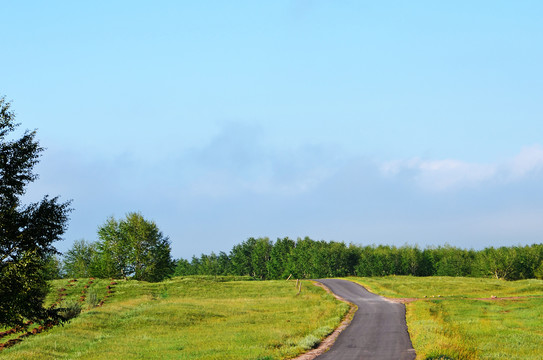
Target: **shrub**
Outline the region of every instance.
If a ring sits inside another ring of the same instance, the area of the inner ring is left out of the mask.
[[[64,306],[59,309],[58,314],[64,321],[67,321],[76,317],[81,313],[81,305],[76,301],[71,301],[66,303],[65,302]]]

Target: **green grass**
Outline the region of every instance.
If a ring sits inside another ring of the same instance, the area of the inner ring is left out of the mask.
[[[133,281],[118,281],[113,294],[103,306],[87,310],[64,326],[58,326],[46,332],[27,338],[23,342],[1,352],[0,357],[7,359],[244,359],[285,359],[293,357],[318,344],[320,339],[337,326],[348,309],[347,305],[339,302],[320,288],[304,281],[302,291],[299,296],[293,282],[279,281],[226,281],[222,278],[189,278],[178,278],[155,284]],[[99,299],[106,295],[105,287],[109,281],[96,280],[87,291],[95,290]],[[83,279],[69,289],[69,298],[78,297],[88,279]],[[52,282],[53,291],[47,301],[53,302],[56,297],[55,288],[65,287],[66,280]]]
[[[371,290],[384,296],[394,298],[409,298],[413,297],[417,298],[432,297],[488,298],[492,296],[504,297],[517,296],[527,296],[532,295],[539,296],[543,296],[543,281],[534,279],[515,281],[507,281],[494,279],[478,278],[454,277],[423,277],[401,276],[388,276],[384,277],[364,278],[349,278],[358,281]]]
[[[380,278],[351,278],[379,294],[393,298],[421,298],[419,300],[406,304],[408,328],[418,359],[460,359],[473,360],[478,359],[541,360],[543,356],[543,280],[527,280],[511,282],[489,279],[437,277],[420,278],[412,277],[392,276]],[[504,297],[520,296],[522,298],[510,300],[478,300],[478,298],[490,298],[491,296]]]

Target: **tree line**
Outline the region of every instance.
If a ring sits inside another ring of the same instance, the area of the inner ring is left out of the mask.
[[[491,277],[508,280],[543,278],[543,244],[494,248],[490,247],[480,250],[468,250],[446,245],[421,249],[417,246],[405,245],[400,247],[383,245],[372,245],[364,246],[332,241],[316,241],[306,237],[295,241],[288,238],[278,238],[275,242],[265,238],[251,238],[233,247],[229,253],[222,252],[193,256],[191,260],[181,259],[177,260],[174,275],[227,275],[250,276],[256,279],[284,279],[290,276],[297,278],[315,278],[357,276],[367,277],[393,275]]]

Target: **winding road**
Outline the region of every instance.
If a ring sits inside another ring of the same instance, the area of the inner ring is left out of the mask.
[[[351,281],[335,279],[322,279],[317,281],[329,288],[332,292],[346,300],[357,305],[358,309],[351,323],[339,336],[330,350],[315,359],[320,360],[414,360],[416,356],[407,329],[405,317],[405,308],[403,304],[391,302],[382,297],[368,291],[363,287]]]

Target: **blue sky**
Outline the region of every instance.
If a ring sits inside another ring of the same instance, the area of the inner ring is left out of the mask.
[[[369,244],[453,245],[467,248],[538,243],[543,240],[543,46],[542,2],[460,1],[447,3],[432,1],[295,1],[187,1],[3,2],[0,29],[4,54],[1,59],[0,94],[8,96],[23,128],[37,129],[40,143],[47,148],[37,169],[41,178],[28,189],[28,201],[50,194],[73,200],[74,211],[64,241],[56,245],[63,252],[77,239],[96,240],[96,228],[110,216],[121,217],[134,210],[155,221],[172,242],[173,257],[189,257],[195,254],[224,251],[251,236],[301,237]]]

